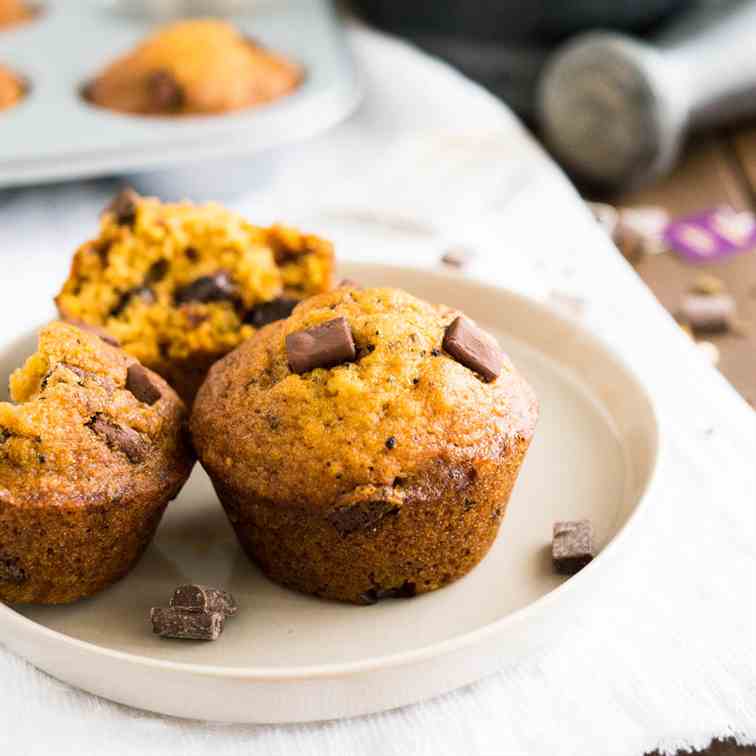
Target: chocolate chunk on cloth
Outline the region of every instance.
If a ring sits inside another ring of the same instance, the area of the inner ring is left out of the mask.
[[[220,612],[226,616],[232,616],[238,614],[238,606],[232,595],[227,591],[197,584],[186,584],[176,588],[170,602],[170,607],[185,612]]]
[[[162,395],[160,391],[153,381],[148,371],[140,363],[134,363],[127,369],[126,389],[132,393],[138,401],[149,405],[153,405],[160,400]]]
[[[727,294],[708,295],[690,294],[684,297],[681,305],[680,314],[693,331],[701,333],[720,333],[730,330],[734,322],[736,307],[734,298]]]
[[[260,328],[273,322],[287,318],[299,302],[299,300],[285,297],[280,297],[273,300],[255,305],[249,312],[244,321],[258,328]]]
[[[185,99],[183,89],[173,74],[168,69],[160,69],[149,75],[147,81],[147,86],[150,98],[155,107],[161,111],[175,111],[181,108]]]
[[[104,212],[109,212],[114,214],[116,222],[120,225],[132,225],[136,218],[137,208],[140,197],[131,187],[126,187],[117,194],[106,208]]]
[[[170,607],[153,607],[150,615],[154,633],[164,638],[210,641],[217,640],[223,631],[225,622],[225,614],[221,612],[189,612]]]
[[[503,355],[494,341],[489,335],[482,331],[470,320],[463,316],[459,316],[447,327],[442,345],[444,350],[458,362],[478,374],[487,382],[493,381],[501,374]]]
[[[594,557],[592,525],[589,520],[581,520],[577,521],[556,521],[553,526],[552,557],[555,570],[560,574],[573,575],[589,563]]]
[[[196,302],[205,303],[217,301],[233,301],[236,297],[236,288],[226,271],[219,271],[211,276],[202,276],[191,283],[176,290],[174,297],[177,304],[181,304],[189,302]]]
[[[343,317],[339,317],[307,330],[289,334],[286,338],[286,349],[290,369],[295,373],[301,374],[316,368],[330,368],[343,363],[354,361],[356,357],[356,348],[348,321]]]
[[[119,425],[99,413],[94,415],[87,425],[96,434],[101,437],[110,448],[124,453],[131,463],[140,463],[146,459],[146,445],[141,435],[129,427]]]

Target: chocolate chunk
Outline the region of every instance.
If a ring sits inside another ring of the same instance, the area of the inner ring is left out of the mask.
[[[476,326],[473,322],[463,316],[459,316],[447,327],[442,345],[445,351],[457,361],[466,367],[476,372],[487,382],[495,380],[501,372],[503,356],[493,340]]]
[[[689,294],[685,296],[682,302],[680,314],[693,330],[700,333],[712,333],[725,332],[732,327],[734,320],[736,307],[734,298],[728,294],[706,295]]]
[[[150,288],[146,286],[139,286],[131,289],[123,293],[116,304],[111,310],[110,315],[117,318],[135,298],[141,299],[145,304],[152,304],[157,300],[154,291]]]
[[[413,598],[416,594],[416,584],[410,581],[406,581],[399,587],[385,589],[380,587],[372,588],[359,595],[360,603],[367,605],[372,605],[383,599],[392,598]]]
[[[94,325],[75,319],[66,319],[67,322],[81,329],[97,335],[104,342],[116,347],[120,347],[120,342],[101,327]]]
[[[343,536],[358,532],[364,532],[372,530],[386,517],[398,512],[399,508],[395,503],[377,500],[373,501],[360,502],[337,508],[327,514],[327,520]]]
[[[221,270],[210,276],[202,276],[191,283],[176,290],[174,297],[177,304],[192,302],[206,303],[216,301],[233,301],[236,297],[236,288],[226,271]]]
[[[162,395],[159,389],[155,384],[149,372],[143,366],[138,363],[134,363],[127,369],[126,389],[132,393],[138,401],[149,405],[153,405],[160,400]]]
[[[216,640],[222,633],[225,622],[225,614],[221,612],[208,612],[184,611],[171,607],[152,607],[150,615],[154,633],[164,638],[169,638],[210,641]]]
[[[581,520],[577,521],[560,521],[553,524],[552,558],[555,570],[560,574],[571,575],[576,573],[590,562],[594,558],[592,526],[589,520]]]
[[[390,450],[392,450],[396,447],[397,443],[397,439],[393,436],[391,436],[386,439],[385,444],[386,448]]]
[[[237,603],[231,594],[223,590],[195,584],[187,584],[176,588],[170,602],[170,607],[186,612],[219,612],[227,616],[232,616],[238,613]]]
[[[444,265],[457,269],[461,269],[465,267],[473,260],[474,256],[472,252],[464,248],[452,248],[445,252],[440,259]]]
[[[349,278],[345,278],[339,281],[336,288],[343,288],[362,289],[361,284],[354,280]]]
[[[155,108],[160,111],[167,112],[173,112],[179,110],[184,103],[185,99],[184,92],[180,84],[172,72],[166,69],[161,69],[151,73],[147,79],[147,85],[149,96]]]
[[[257,328],[261,328],[273,322],[287,318],[291,313],[300,300],[284,297],[280,297],[273,300],[255,305],[248,313],[244,322],[252,325]]]
[[[26,581],[26,574],[23,568],[20,567],[18,558],[14,557],[7,557],[0,554],[0,582],[5,582],[15,584],[20,584]]]
[[[170,267],[168,261],[164,259],[160,259],[152,264],[146,274],[143,282],[145,286],[156,283],[164,279]]]
[[[299,375],[315,368],[329,368],[347,362],[353,361],[356,357],[356,349],[349,324],[344,317],[339,317],[307,330],[289,334],[286,338],[286,348],[290,370]]]
[[[136,218],[137,210],[140,197],[134,190],[129,187],[125,187],[117,194],[106,208],[105,212],[112,213],[115,217],[116,222],[120,225],[132,225]]]
[[[119,425],[97,412],[92,418],[87,425],[99,436],[103,439],[110,448],[124,453],[131,463],[138,464],[146,459],[146,445],[141,435],[133,429]]]

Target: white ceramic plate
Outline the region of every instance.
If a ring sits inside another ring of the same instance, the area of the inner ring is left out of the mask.
[[[401,286],[420,297],[458,307],[492,331],[540,395],[541,420],[498,538],[488,556],[469,576],[435,593],[363,607],[326,602],[290,592],[267,581],[241,552],[205,474],[198,466],[179,498],[170,505],[155,540],[137,568],[124,580],[96,597],[68,607],[0,607],[0,635],[7,646],[58,679],[119,702],[169,715],[234,722],[289,722],[352,716],[411,703],[474,681],[554,637],[621,557],[631,552],[642,506],[648,499],[657,453],[657,423],[646,391],[611,349],[542,305],[505,291],[446,274],[370,265],[345,265],[341,272],[366,284]],[[153,636],[148,619],[149,606],[166,604],[175,585],[191,580],[225,587],[235,594],[242,609],[217,643],[166,641]],[[592,518],[601,552],[590,566],[567,581],[552,574],[548,546],[554,519]],[[32,336],[0,353],[3,374],[8,374],[35,345]]]

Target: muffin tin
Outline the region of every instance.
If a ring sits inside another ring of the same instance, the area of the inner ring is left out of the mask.
[[[105,175],[121,175],[140,190],[167,197],[230,194],[260,180],[270,172],[270,158],[286,143],[307,138],[347,117],[360,100],[360,86],[344,33],[328,0],[285,0],[251,3],[246,11],[223,16],[243,32],[303,65],[306,79],[294,93],[272,103],[229,114],[173,118],[126,115],[93,106],[81,98],[81,88],[107,64],[145,38],[164,17],[157,18],[144,12],[125,12],[126,3],[108,3],[101,0],[47,0],[34,21],[0,32],[0,61],[25,79],[29,89],[22,103],[0,114],[0,188]]]

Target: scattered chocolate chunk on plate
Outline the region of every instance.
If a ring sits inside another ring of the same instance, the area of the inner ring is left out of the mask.
[[[572,575],[576,573],[593,560],[594,554],[592,525],[589,520],[584,519],[576,521],[556,521],[553,526],[552,557],[555,569],[559,574]]]
[[[185,611],[171,607],[152,607],[150,616],[154,633],[164,638],[209,641],[217,640],[223,631],[225,622],[225,616],[224,612],[192,611]]]
[[[170,607],[184,612],[220,612],[227,616],[232,616],[238,613],[238,606],[232,595],[227,591],[197,584],[186,584],[176,588],[170,601]]]
[[[500,375],[502,366],[503,356],[491,337],[480,329],[470,320],[463,316],[459,316],[447,327],[442,345],[444,350],[459,363],[479,374],[487,383],[494,380]]]
[[[343,317],[339,317],[312,328],[290,334],[286,338],[286,350],[290,369],[295,373],[301,374],[317,368],[330,368],[348,362],[354,361],[356,357],[356,348],[348,321]]]

